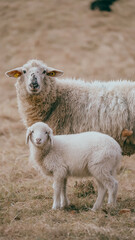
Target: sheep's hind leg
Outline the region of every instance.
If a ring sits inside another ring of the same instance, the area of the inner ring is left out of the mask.
[[[61,194],[61,208],[67,207],[68,205],[68,201],[66,193],[66,191],[67,179],[65,178],[62,183]]]
[[[105,195],[107,190],[103,185],[101,182],[97,181],[98,185],[98,196],[94,205],[92,209],[90,210],[94,211],[98,210],[102,205]]]

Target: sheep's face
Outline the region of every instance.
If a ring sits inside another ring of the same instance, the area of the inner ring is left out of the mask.
[[[42,122],[38,122],[32,125],[32,126],[28,128],[26,135],[26,143],[28,143],[29,139],[36,147],[41,148],[47,144],[48,143],[50,143],[52,146],[53,137],[53,133],[51,128],[46,124]]]
[[[43,88],[43,86],[48,78],[53,77],[57,77],[62,75],[64,73],[60,70],[59,70],[48,67],[42,62],[38,60],[30,60],[22,67],[13,69],[7,72],[6,71],[6,75],[10,77],[19,78],[20,85],[23,82],[28,93],[32,95],[33,94],[39,94],[40,92]]]
[[[24,68],[23,72],[23,76],[25,83],[26,89],[29,94],[38,94],[41,90],[43,87],[43,81],[45,77],[46,73],[46,70],[42,69],[44,68],[34,67],[29,68],[31,69]]]

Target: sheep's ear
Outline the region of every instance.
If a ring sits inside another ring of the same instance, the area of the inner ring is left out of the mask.
[[[53,77],[58,77],[62,75],[63,75],[64,72],[60,70],[55,69],[50,67],[47,67],[46,72],[48,76]]]
[[[52,146],[53,144],[53,132],[51,128],[48,134],[51,144]]]
[[[17,78],[21,76],[22,74],[22,68],[20,67],[21,68],[16,68],[6,72],[5,75],[9,77]]]
[[[28,144],[30,136],[32,132],[31,128],[28,128],[26,134],[26,144]]]

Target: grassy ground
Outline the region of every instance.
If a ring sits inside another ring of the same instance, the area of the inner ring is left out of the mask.
[[[95,11],[89,11],[89,5],[90,1],[86,0],[80,1],[70,0],[66,1],[56,0],[25,0],[21,1],[13,0],[0,0],[0,50],[1,54],[0,61],[0,159],[0,240],[37,240],[56,239],[113,240],[130,240],[134,239],[135,233],[135,216],[134,212],[135,200],[135,190],[134,185],[135,177],[135,155],[123,158],[121,171],[118,176],[119,184],[119,189],[117,205],[115,209],[109,209],[105,203],[102,210],[96,213],[90,211],[97,195],[96,185],[92,178],[88,180],[69,179],[68,184],[68,195],[71,203],[68,209],[60,211],[52,211],[51,209],[53,198],[52,179],[44,179],[28,164],[28,149],[25,143],[25,130],[18,114],[16,96],[13,79],[7,79],[4,75],[5,71],[23,64],[28,60],[32,58],[42,59],[50,66],[64,70],[66,76],[77,77],[81,77],[88,81],[97,79],[106,81],[119,78],[135,80],[135,14],[134,9],[135,5],[134,0],[120,0],[112,6],[113,11],[110,13],[106,13]]]

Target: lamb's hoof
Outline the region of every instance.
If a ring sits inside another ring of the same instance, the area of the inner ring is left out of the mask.
[[[110,210],[112,210],[116,208],[116,204],[112,203],[107,203],[107,208]]]
[[[52,208],[52,210],[59,210],[60,208],[60,206],[53,205]]]
[[[61,207],[61,209],[66,209],[68,207],[68,203],[64,204],[62,204]]]
[[[116,202],[108,202],[107,205],[109,207],[115,207],[116,206]]]
[[[61,204],[61,209],[65,209],[66,208],[70,205],[70,201],[68,199],[62,203]]]
[[[92,212],[96,212],[98,210],[96,208],[92,208],[90,209]]]

